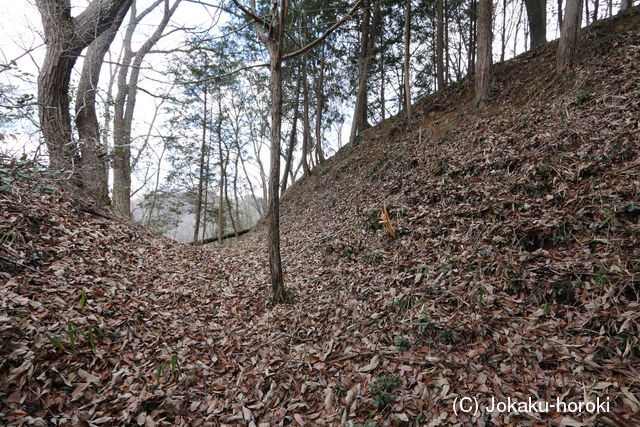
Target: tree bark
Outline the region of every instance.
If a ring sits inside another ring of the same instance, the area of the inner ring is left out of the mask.
[[[506,48],[506,18],[507,0],[502,0],[502,12],[501,35],[501,45],[500,62],[504,62],[505,58]]]
[[[322,163],[325,159],[322,147],[322,121],[324,109],[324,49],[319,62],[318,70],[316,70],[317,74],[314,80],[314,87],[316,98],[316,116],[315,125],[316,159],[318,164]]]
[[[589,0],[584,0],[584,14],[587,26],[590,25],[590,19],[589,4]]]
[[[41,15],[45,38],[46,48],[45,58],[38,77],[38,100],[40,125],[49,156],[49,168],[56,170],[62,170],[73,173],[77,162],[77,146],[72,139],[71,118],[69,107],[69,84],[72,70],[82,50],[111,26],[118,13],[129,8],[132,0],[93,0],[81,14],[75,17],[71,17],[71,5],[69,0],[37,0],[36,4]],[[80,185],[80,180],[76,178],[75,183]]]
[[[385,86],[385,79],[386,81],[385,72],[384,59],[384,55],[381,55],[380,60],[380,93],[381,115],[381,119],[383,122],[386,118],[386,107]]]
[[[561,35],[558,46],[557,55],[557,71],[562,74],[572,68],[575,60],[578,31],[580,27],[581,20],[582,0],[567,0],[565,13]]]
[[[292,164],[297,136],[297,128],[298,114],[302,76],[300,76],[297,83],[295,91],[295,99],[292,113],[293,115],[291,132],[285,161],[285,165],[281,185],[281,195],[285,192]]]
[[[558,24],[560,31],[561,31],[563,24],[563,0],[557,0],[558,16]]]
[[[444,72],[444,13],[443,0],[436,0],[436,73],[437,89],[441,90],[445,87]]]
[[[407,114],[407,117],[410,119],[412,115],[412,105],[410,82],[410,51],[411,29],[411,0],[406,0],[405,3],[404,42],[403,67],[404,81],[405,102]],[[442,0],[437,1],[442,2]]]
[[[269,221],[268,225],[269,233],[269,250],[270,270],[273,299],[275,303],[282,303],[288,301],[289,297],[284,286],[280,253],[279,206],[280,158],[281,152],[280,148],[282,109],[282,79],[281,72],[283,57],[283,46],[287,13],[287,0],[276,0],[272,2],[270,23],[256,15],[256,1],[252,0],[252,7],[250,12],[235,0],[235,4],[254,19],[254,27],[259,38],[267,48],[269,55],[271,106],[271,129],[270,170],[268,190],[269,202],[268,209]],[[320,37],[296,51],[286,55],[287,59],[302,53],[314,46],[325,38],[352,14],[360,3],[358,2],[347,16],[336,23]]]
[[[309,90],[308,85],[307,62],[303,66],[302,82],[303,88],[303,139],[301,161],[304,175],[306,176],[310,175],[310,168],[308,159],[310,150],[311,140],[310,121]]]
[[[526,7],[529,26],[530,42],[531,49],[535,48],[546,42],[546,0],[525,0],[524,2]]]
[[[113,200],[115,208],[123,215],[130,218],[131,212],[130,194],[131,190],[131,136],[133,116],[135,108],[140,68],[145,57],[161,37],[176,9],[182,0],[175,0],[173,5],[169,8],[169,0],[156,0],[138,16],[134,3],[132,13],[123,44],[125,53],[120,67],[117,84],[118,88],[114,108],[114,134],[113,167],[114,178],[113,189]],[[153,33],[135,53],[132,49],[132,40],[136,27],[145,16],[164,1],[164,8],[163,17]]]
[[[485,102],[489,93],[491,85],[493,68],[492,61],[492,0],[479,0],[478,15],[478,31],[477,54],[477,60],[475,78],[475,100],[477,106]]]
[[[224,212],[223,208],[224,202],[224,188],[226,184],[226,161],[222,146],[222,126],[223,114],[220,93],[218,99],[218,113],[219,115],[217,125],[217,134],[219,157],[220,178],[219,185],[218,210],[218,222],[217,233],[220,242],[224,229]]]
[[[194,235],[193,240],[197,241],[200,230],[200,225],[202,213],[204,180],[205,176],[205,162],[207,146],[206,142],[207,118],[207,86],[205,83],[204,90],[202,125],[202,134],[201,149],[199,163],[199,175],[196,199],[195,212]]]
[[[468,74],[471,75],[475,73],[476,46],[477,22],[477,0],[470,0],[470,5],[469,12],[470,18],[469,33],[468,56]]]
[[[269,202],[268,206],[269,224],[269,248],[270,272],[273,298],[276,303],[282,303],[288,300],[284,284],[281,261],[280,248],[279,195],[280,162],[280,146],[282,111],[282,84],[281,70],[283,51],[284,29],[287,6],[286,0],[280,0],[280,8],[275,10],[272,14],[272,21],[271,25],[273,34],[266,44],[269,51],[270,61],[270,87],[272,104],[271,121],[270,173],[269,178]]]
[[[104,57],[116,35],[129,8],[122,8],[117,14],[109,27],[89,45],[85,57],[76,95],[75,109],[76,113],[75,119],[80,145],[80,174],[83,191],[90,196],[100,205],[105,206],[110,205],[108,182],[109,167],[108,150],[102,143],[99,124],[96,111],[96,94]]]
[[[371,6],[371,0],[366,0],[361,26],[361,36],[358,72],[358,86],[351,130],[350,135],[350,142],[353,142],[357,136],[368,127],[367,114],[368,107],[367,100],[368,93],[367,88],[373,53],[375,36],[379,28],[381,17],[381,9],[380,0],[375,0],[375,9],[373,18],[373,22],[371,22],[370,10]]]

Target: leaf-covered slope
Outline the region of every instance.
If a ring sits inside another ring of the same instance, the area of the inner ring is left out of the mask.
[[[559,79],[553,75],[555,42],[497,67],[494,95],[488,107],[472,109],[469,81],[418,102],[411,123],[401,115],[367,131],[356,145],[346,147],[286,193],[282,208],[283,255],[286,284],[294,295],[294,304],[270,307],[264,224],[231,247],[199,249],[180,245],[117,222],[84,213],[64,197],[20,184],[0,194],[2,201],[2,243],[0,386],[0,413],[11,422],[121,424],[329,424],[373,422],[377,424],[535,424],[543,421],[634,424],[632,417],[640,410],[639,359],[640,183],[640,11],[635,7],[621,19],[603,21],[582,32],[580,55],[574,76]],[[453,402],[467,395],[486,405],[490,398],[548,401],[610,399],[611,414],[454,414]],[[378,223],[384,201],[399,236],[393,240]]]

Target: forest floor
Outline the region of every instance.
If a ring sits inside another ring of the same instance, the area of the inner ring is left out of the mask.
[[[582,31],[576,73],[562,78],[554,74],[555,41],[497,66],[493,96],[486,107],[474,109],[469,80],[417,102],[411,122],[402,114],[375,126],[286,192],[282,208],[283,268],[292,304],[271,305],[264,222],[230,246],[197,248],[158,237],[139,227],[96,214],[93,209],[59,191],[46,171],[12,165],[1,166],[0,200],[0,419],[12,425],[322,425],[640,425],[640,44],[640,9],[636,7],[621,18],[602,21]],[[496,401],[609,402],[599,413],[580,411],[487,412],[492,396]],[[479,402],[478,413],[454,411],[454,404],[466,396]],[[380,224],[380,212],[386,202],[397,239]]]

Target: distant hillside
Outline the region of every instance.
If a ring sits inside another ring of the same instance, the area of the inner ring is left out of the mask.
[[[410,121],[402,113],[369,130],[286,192],[282,204],[283,262],[286,284],[294,296],[294,304],[271,306],[264,223],[230,247],[199,249],[158,238],[138,227],[102,217],[50,187],[48,177],[13,166],[2,169],[11,182],[0,190],[0,327],[0,416],[12,424],[163,425],[553,425],[639,425],[640,287],[640,10],[637,6],[619,18],[601,21],[582,31],[576,73],[562,78],[553,75],[556,43],[551,43],[497,66],[493,95],[487,108],[473,108],[470,80],[418,101]],[[452,406],[463,397],[475,398],[483,408],[494,399],[551,402],[609,401],[609,413],[455,413]],[[394,239],[379,220],[384,204],[398,237]]]

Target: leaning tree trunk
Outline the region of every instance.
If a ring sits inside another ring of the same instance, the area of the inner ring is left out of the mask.
[[[491,86],[492,74],[492,0],[479,0],[478,7],[478,25],[477,56],[475,79],[475,99],[476,105],[483,104],[486,100]]]
[[[546,42],[546,0],[525,0],[524,2],[526,7],[530,33],[530,45],[532,49]]]
[[[557,52],[557,71],[562,73],[572,68],[575,59],[578,31],[580,27],[582,6],[581,0],[567,0],[562,29]]]
[[[94,40],[89,46],[86,53],[76,95],[75,109],[76,113],[75,120],[80,143],[81,163],[80,173],[83,191],[89,195],[101,205],[106,206],[110,204],[108,182],[109,169],[108,152],[107,148],[102,144],[99,124],[96,111],[96,96],[101,70],[105,55],[109,49],[128,10],[124,8],[119,11],[110,27]]]
[[[59,170],[71,173],[74,171],[77,160],[77,146],[72,140],[71,124],[68,99],[70,78],[78,53],[69,51],[60,46],[48,46],[43,66],[38,79],[38,90],[39,118],[44,140],[47,146],[49,157],[49,167],[54,170]]]

